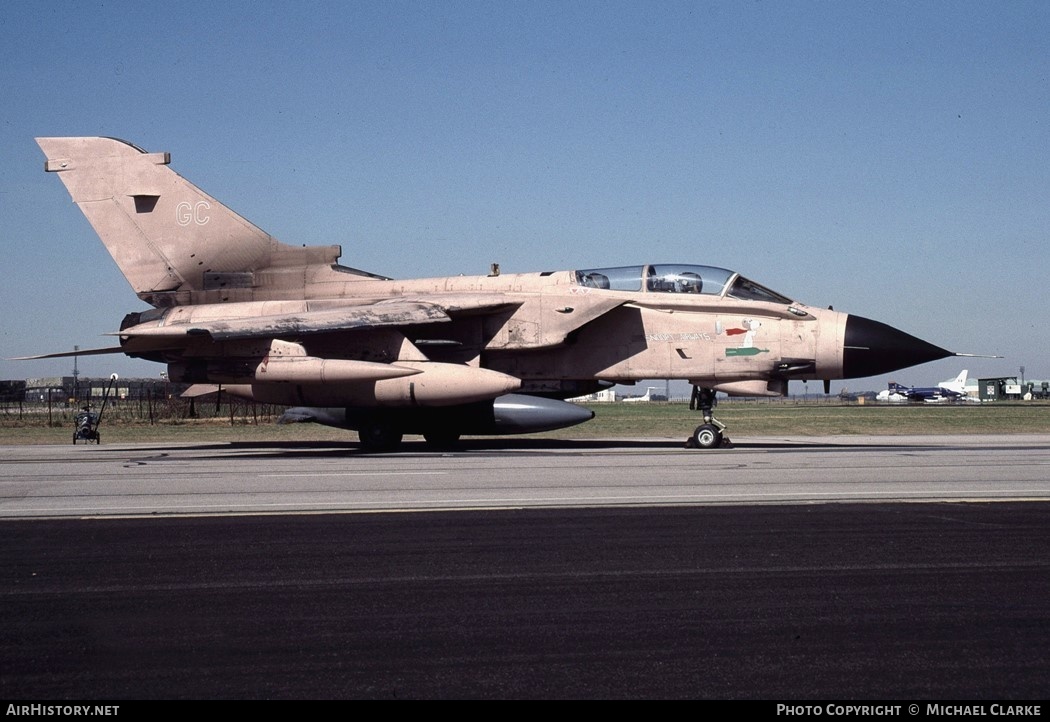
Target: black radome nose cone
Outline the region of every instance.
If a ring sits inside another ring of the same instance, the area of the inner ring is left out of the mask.
[[[858,378],[877,375],[951,356],[953,353],[883,323],[854,315],[848,315],[846,322],[844,339],[843,378]]]

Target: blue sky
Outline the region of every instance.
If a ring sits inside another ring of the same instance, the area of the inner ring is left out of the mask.
[[[1046,275],[1050,269],[1050,4],[1043,2],[652,2],[92,3],[12,2],[0,20],[0,238],[5,276],[0,293],[0,357],[108,345],[125,312],[143,309],[57,178],[44,173],[36,135],[109,135],[154,151],[170,151],[174,169],[286,243],[342,245],[344,264],[398,277],[485,273],[491,261],[510,272],[654,262],[691,262],[733,268],[797,300],[875,318],[954,351],[1004,354],[1005,360],[944,360],[894,374],[901,383],[930,384],[970,367],[972,375],[1014,375],[1023,364],[1028,378],[1050,379]],[[81,373],[157,376],[162,366],[115,357],[81,358]],[[69,373],[73,361],[0,362],[0,379]],[[883,378],[833,383],[856,390],[884,388]]]

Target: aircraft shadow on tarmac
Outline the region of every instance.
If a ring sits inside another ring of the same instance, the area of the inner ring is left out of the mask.
[[[872,443],[864,437],[858,437],[858,442],[840,441],[753,441],[733,442],[733,447],[728,449],[706,450],[688,449],[685,440],[655,439],[600,439],[482,438],[461,440],[454,445],[438,449],[421,440],[407,440],[399,450],[394,452],[378,452],[367,450],[356,442],[306,441],[260,442],[211,442],[174,447],[159,445],[144,447],[136,447],[136,451],[150,451],[168,454],[175,450],[220,458],[234,451],[240,457],[295,458],[356,457],[375,457],[438,456],[480,454],[484,455],[547,452],[555,453],[594,452],[617,450],[642,451],[687,451],[698,456],[731,454],[735,451],[800,451],[857,449],[874,450],[927,448],[913,443]]]

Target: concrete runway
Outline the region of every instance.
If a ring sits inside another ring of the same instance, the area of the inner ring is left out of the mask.
[[[39,517],[313,512],[646,505],[868,501],[1050,499],[1050,435],[1023,436],[851,437],[788,439],[747,439],[731,450],[687,450],[679,441],[655,440],[569,442],[525,440],[475,441],[454,452],[430,452],[422,443],[408,444],[400,454],[365,455],[353,443],[315,446],[296,444],[206,444],[0,447],[0,517]]]
[[[394,455],[364,456],[353,444],[3,447],[0,453],[0,698],[39,701],[69,699],[415,698],[676,698],[804,700],[1039,700],[1050,691],[1050,436],[749,439],[733,450],[694,451],[670,441],[472,443],[452,453],[429,453],[420,443]]]

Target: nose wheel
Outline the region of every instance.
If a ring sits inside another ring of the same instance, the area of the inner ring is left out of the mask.
[[[711,412],[716,402],[714,389],[693,386],[693,391],[689,409],[701,411],[704,423],[697,427],[686,443],[687,448],[709,449],[718,448],[731,448],[732,444],[725,434],[726,425],[715,418]]]
[[[724,440],[723,433],[713,424],[706,423],[697,427],[690,439],[693,448],[708,449],[720,447]]]

